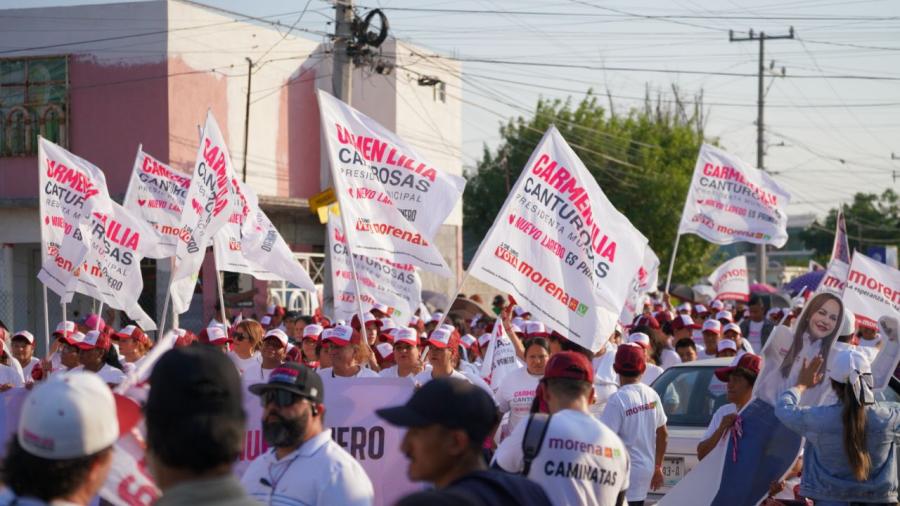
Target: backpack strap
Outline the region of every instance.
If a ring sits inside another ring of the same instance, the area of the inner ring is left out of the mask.
[[[545,413],[534,413],[529,416],[522,442],[522,446],[524,466],[521,476],[526,476],[529,474],[533,460],[538,456],[550,422],[552,415]]]

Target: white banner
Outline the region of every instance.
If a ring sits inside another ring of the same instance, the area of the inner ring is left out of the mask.
[[[143,288],[143,280],[140,263],[143,257],[152,256],[156,249],[158,236],[150,225],[121,206],[111,201],[112,213],[94,212],[91,218],[91,232],[92,238],[89,252],[84,261],[74,272],[76,276],[66,289],[90,296],[115,309],[122,310],[144,330],[154,330],[158,327],[137,303]]]
[[[634,320],[635,316],[642,311],[642,299],[649,292],[656,291],[658,283],[658,279],[660,262],[657,256],[649,246],[645,250],[644,258],[641,266],[631,283],[626,300],[619,318],[619,323],[624,326],[630,326]]]
[[[388,305],[390,316],[398,321],[407,322],[421,303],[421,279],[412,264],[397,264],[384,259],[376,259],[353,253],[353,267],[347,247],[347,241],[342,229],[339,216],[330,213],[328,223],[328,234],[331,251],[331,270],[334,298],[334,319],[339,320],[349,320],[358,313],[356,286],[353,280],[353,269],[354,265],[358,276],[363,309],[368,310],[376,302]]]
[[[191,178],[190,174],[180,172],[160,162],[146,153],[139,147],[123,206],[152,225],[159,236],[157,244],[161,255],[152,258],[163,258],[175,256],[178,237],[181,230],[179,224]]]
[[[551,126],[533,153],[469,266],[469,273],[500,290],[511,294],[536,317],[571,340],[590,350],[598,350],[613,331],[626,299],[630,285],[643,260],[648,240],[608,200],[590,173],[555,128]]]
[[[214,235],[213,248],[216,259],[217,270],[249,274],[259,280],[274,280],[278,278],[268,272],[249,256],[255,256],[257,252],[250,251],[251,255],[246,255],[242,246],[242,231],[258,208],[258,199],[254,191],[248,186],[235,179],[232,186],[232,191],[229,195],[232,212],[226,224]]]
[[[378,258],[389,258],[396,262],[413,264],[446,277],[453,275],[441,254],[432,242],[439,228],[462,195],[466,180],[435,168],[412,147],[380,124],[320,89],[318,97],[324,136],[342,214],[346,213],[350,230],[346,231],[358,254]]]
[[[715,244],[725,245],[743,241],[758,244],[770,244],[781,248],[787,241],[787,215],[785,211],[790,201],[790,196],[771,176],[730,154],[705,143],[701,148],[683,211],[678,234],[693,233]]]
[[[750,292],[748,271],[746,257],[742,255],[725,262],[715,269],[708,279],[716,293],[715,299],[719,300],[726,300],[749,301]]]
[[[144,453],[144,444],[140,442],[130,433],[121,437],[113,446],[112,462],[109,473],[99,493],[102,498],[115,506],[151,506],[160,498],[161,492],[156,485],[146,465]]]
[[[415,386],[408,378],[340,378],[327,383],[325,395],[326,417],[327,426],[331,428],[331,438],[361,464],[372,482],[375,496],[373,505],[377,506],[393,504],[402,497],[417,490],[421,490],[423,485],[410,482],[407,475],[408,460],[400,448],[402,439],[406,429],[393,426],[377,416],[374,410],[404,404],[412,394]]]
[[[877,329],[877,321],[883,316],[900,317],[900,270],[879,262],[855,250],[853,254],[846,285],[843,294],[844,307],[855,314],[857,324]]]
[[[302,289],[315,293],[317,288],[309,275],[298,262],[293,253],[275,226],[261,209],[257,206],[243,226],[241,242],[241,252],[252,257],[253,264],[264,271],[268,279],[282,279],[289,282]]]
[[[482,377],[495,393],[503,379],[506,375],[520,368],[521,364],[517,361],[515,348],[505,331],[501,319],[495,320],[488,346],[485,352],[480,373]]]
[[[39,204],[41,225],[42,267],[37,277],[48,288],[59,295],[64,303],[71,300],[72,293],[69,287],[75,278],[74,270],[81,266],[89,252],[91,237],[91,216],[93,212],[110,212],[112,201],[109,197],[104,174],[98,167],[40,136],[38,150],[38,168],[40,189]]]
[[[184,313],[189,307],[194,292],[197,276],[205,255],[206,247],[214,236],[232,217],[233,213],[242,211],[232,208],[235,182],[232,162],[224,138],[210,110],[207,115],[197,154],[196,163],[180,221],[181,231],[176,251],[176,260],[172,276],[171,295],[174,315]]]

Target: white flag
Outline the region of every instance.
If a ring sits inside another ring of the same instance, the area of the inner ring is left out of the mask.
[[[69,284],[68,289],[94,298],[115,309],[122,310],[144,330],[153,330],[157,328],[154,322],[139,305],[138,300],[143,288],[143,279],[140,264],[147,252],[154,251],[158,236],[149,224],[114,202],[110,202],[112,213],[93,212],[91,219],[91,235],[90,250],[83,263],[75,272],[76,278]]]
[[[334,299],[334,319],[339,320],[349,320],[358,313],[357,297],[361,298],[363,309],[369,309],[376,302],[389,306],[390,316],[400,322],[407,322],[421,304],[421,279],[412,264],[397,264],[384,259],[375,259],[354,253],[351,267],[346,237],[343,233],[339,216],[331,214],[328,221],[328,230]],[[353,276],[355,266],[361,293],[357,294]]]
[[[532,155],[469,266],[469,273],[500,290],[510,293],[538,319],[586,349],[598,350],[613,331],[626,299],[630,285],[644,258],[647,240],[608,200],[594,179],[555,127],[551,126]]]
[[[785,211],[790,201],[790,194],[780,187],[771,176],[730,154],[712,146],[704,144],[701,148],[683,211],[678,234],[693,233],[715,244],[725,245],[743,241],[758,244],[770,244],[781,248],[787,241],[787,216]]]
[[[232,212],[227,222],[214,236],[213,247],[218,270],[249,274],[260,280],[275,280],[279,278],[268,272],[255,261],[258,252],[244,250],[242,244],[242,237],[244,229],[249,229],[246,224],[253,218],[258,208],[258,199],[254,191],[247,185],[235,180],[230,196]]]
[[[206,247],[218,230],[226,224],[235,211],[232,207],[236,181],[229,151],[215,119],[210,111],[207,116],[196,158],[196,162],[180,221],[181,230],[176,250],[175,266],[172,275],[171,295],[174,315],[184,313],[189,308],[194,291],[197,276],[205,255]]]
[[[39,176],[40,187],[39,206],[41,223],[42,267],[37,277],[48,288],[59,295],[64,303],[71,301],[72,293],[69,287],[76,277],[75,270],[81,266],[89,252],[91,237],[91,215],[95,212],[110,212],[112,201],[109,197],[104,174],[98,167],[40,136],[38,150]]]
[[[725,262],[715,269],[708,279],[716,293],[715,299],[719,300],[728,300],[749,301],[750,293],[748,271],[746,257],[742,255]]]
[[[318,95],[324,137],[342,213],[346,213],[349,230],[345,231],[359,254],[377,258],[388,258],[400,263],[411,263],[446,277],[453,275],[441,254],[432,242],[439,228],[462,195],[465,183],[463,178],[441,171],[416,152],[414,148],[375,121],[320,89]]]
[[[156,251],[146,255],[151,258],[165,258],[175,256],[178,237],[181,230],[180,221],[187,193],[191,180],[191,175],[180,172],[162,163],[146,153],[139,147],[123,205],[127,209],[152,225],[158,235]]]
[[[636,315],[642,311],[642,299],[648,292],[655,291],[658,284],[658,278],[660,262],[657,256],[648,245],[645,251],[643,262],[637,273],[631,283],[628,295],[619,318],[619,322],[624,326],[630,326]]]
[[[497,318],[495,322],[488,346],[485,352],[480,373],[485,382],[496,392],[503,378],[508,374],[520,368],[521,364],[517,361],[515,348],[505,331],[501,319]]]
[[[250,219],[245,221],[241,241],[241,250],[245,256],[251,256],[254,263],[268,275],[275,279],[282,279],[289,282],[302,289],[315,293],[317,288],[309,275],[302,267],[277,229],[264,212],[258,207],[251,213]]]
[[[900,270],[879,262],[855,250],[852,256],[852,261],[843,295],[844,306],[846,310],[854,312],[858,325],[877,328],[877,321],[883,316],[900,317]]]

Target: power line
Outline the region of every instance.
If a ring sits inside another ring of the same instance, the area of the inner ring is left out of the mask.
[[[649,19],[672,20],[686,19],[735,20],[829,21],[893,21],[900,20],[900,16],[792,16],[788,15],[776,16],[754,15],[701,15],[695,14],[689,15],[679,14],[649,15],[628,12],[579,1],[575,1],[575,3],[611,11],[617,14],[603,14],[584,12],[541,11],[529,10],[470,9],[450,8],[445,8],[374,6],[359,6],[365,8],[379,8],[384,11],[428,12],[448,14],[495,14],[525,16],[549,16],[554,17],[565,16],[588,17],[625,18],[639,17]],[[711,28],[701,25],[702,28]]]
[[[601,66],[547,62],[519,61],[471,57],[455,57],[433,54],[430,58],[447,59],[462,62],[539,67],[562,68],[604,71],[641,72],[689,75],[744,77],[757,77],[758,74],[721,71],[711,71],[666,69],[652,68]],[[803,79],[849,79],[883,81],[900,81],[900,77],[888,76],[858,75],[843,74],[833,75],[823,75],[789,74],[784,78]]]

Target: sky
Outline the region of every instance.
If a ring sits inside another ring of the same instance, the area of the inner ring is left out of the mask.
[[[358,14],[380,6],[387,15],[393,36],[427,49],[426,54],[463,60],[462,89],[447,89],[448,97],[463,100],[463,166],[475,166],[486,144],[492,150],[498,146],[500,125],[513,116],[530,116],[539,97],[580,100],[590,88],[606,102],[609,94],[617,114],[641,105],[647,89],[670,100],[673,84],[689,99],[702,90],[707,118],[705,135],[749,163],[756,163],[756,141],[758,42],[729,42],[729,29],[736,38],[747,37],[749,28],[780,36],[794,27],[795,39],[766,41],[765,62],[785,71],[785,77],[766,76],[766,167],[792,195],[789,214],[814,213],[820,216],[857,192],[880,193],[889,187],[900,193],[900,157],[900,5],[896,0],[506,0],[365,0],[357,2]],[[333,32],[333,3],[323,0],[204,0],[206,4],[272,20],[310,32],[297,32],[303,36],[324,41],[323,32]],[[0,0],[0,8],[32,7],[104,2],[61,0]]]

